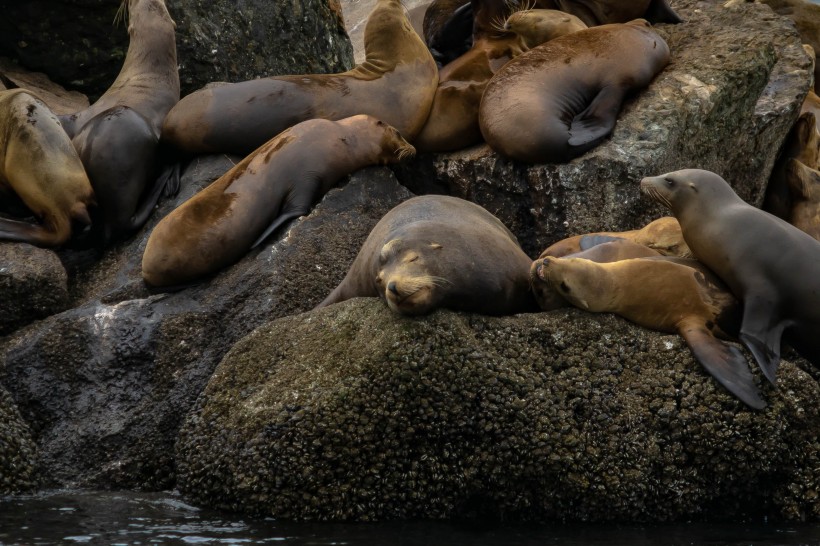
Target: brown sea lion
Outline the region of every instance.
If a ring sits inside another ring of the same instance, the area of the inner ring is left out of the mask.
[[[442,308],[493,315],[504,315],[537,310],[537,305],[530,290],[529,279],[530,258],[522,251],[514,235],[493,215],[478,205],[455,197],[436,195],[426,195],[409,199],[389,211],[372,230],[343,280],[317,308],[357,297],[381,297],[393,311],[406,315],[420,315]]]
[[[754,409],[762,409],[767,405],[761,397],[745,358],[737,348],[719,341],[715,336],[726,338],[736,334],[741,315],[741,306],[719,279],[696,261],[676,258],[640,258],[604,263],[573,257],[558,258],[548,257],[541,261],[537,277],[551,285],[566,299],[577,307],[592,312],[612,312],[645,328],[670,333],[679,333],[686,341],[695,357],[712,376],[745,403]]]
[[[498,71],[486,87],[479,110],[479,119],[482,135],[491,148],[509,158],[532,163],[565,162],[596,146],[612,132],[623,100],[630,93],[647,86],[654,77],[669,61],[669,50],[666,43],[644,19],[624,24],[616,24],[590,28],[552,40],[518,56]]]
[[[808,167],[796,159],[791,159],[786,170],[786,181],[791,191],[792,208],[788,221],[794,226],[808,234],[816,240],[820,241],[820,171]]]
[[[94,218],[94,228],[104,244],[115,238],[133,233],[144,224],[166,185],[167,178],[158,178],[158,146],[161,124],[167,113],[179,99],[180,91],[175,42],[175,25],[163,0],[125,0],[121,6],[128,19],[129,46],[122,69],[112,85],[95,103],[80,112],[60,118],[85,167],[95,191],[100,215]]]
[[[792,20],[802,40],[810,45],[816,51],[820,51],[820,5],[806,0],[759,0],[771,7],[775,12]],[[814,66],[814,88],[816,92],[820,92],[820,67]]]
[[[642,257],[653,257],[662,256],[658,252],[644,245],[624,239],[616,239],[609,241],[601,239],[595,244],[582,251],[570,254],[569,256],[585,259],[600,263],[611,262]],[[551,255],[543,254],[531,264],[530,275],[533,294],[540,308],[545,311],[569,306],[570,304],[550,283],[544,282],[540,272],[545,259]]]
[[[791,160],[796,159],[805,165],[815,167],[818,162],[818,144],[820,144],[820,134],[817,130],[815,115],[811,112],[803,112],[798,118],[787,135],[769,178],[762,208],[766,211],[788,221],[790,217],[793,206],[790,188],[787,179],[787,169]]]
[[[183,150],[195,153],[226,152],[246,155],[285,129],[307,119],[320,118],[336,120],[359,114],[369,114],[397,128],[404,138],[412,141],[427,119],[438,81],[438,71],[429,51],[411,26],[400,0],[379,0],[368,19],[365,30],[365,62],[344,73],[280,76],[264,78],[199,90],[183,98],[171,111],[164,122],[162,139]]]
[[[149,237],[142,261],[143,278],[148,285],[162,287],[181,285],[195,281],[235,262],[287,221],[305,214],[340,178],[367,165],[392,163],[415,153],[413,147],[406,142],[394,128],[370,116],[359,115],[337,121],[318,119],[308,120],[284,131],[251,154],[206,188],[184,203],[160,221]]]
[[[7,191],[13,192],[42,223],[34,224],[0,217],[0,240],[25,242],[41,246],[52,247],[65,243],[71,235],[73,220],[85,225],[91,224],[87,208],[95,203],[92,187],[77,153],[55,114],[34,94],[23,89],[0,90],[0,196]]]
[[[696,258],[719,276],[743,304],[743,318],[739,336],[744,345],[751,351],[767,378],[774,384],[780,357],[781,337],[814,365],[820,365],[820,248],[820,242],[781,219],[745,203],[721,177],[710,171],[688,169],[642,179],[641,189],[656,200],[670,208],[679,221],[686,241]]]
[[[601,232],[578,235],[561,240],[544,250],[539,257],[553,256],[560,257],[579,252],[595,246],[610,240],[625,239],[650,248],[662,255],[675,256],[684,258],[691,257],[691,252],[686,244],[679,223],[675,217],[662,217],[651,222],[639,230],[633,230],[622,232]]]
[[[439,76],[439,83],[427,121],[413,143],[419,151],[440,152],[453,151],[481,142],[482,138],[478,118],[478,111],[484,89],[496,71],[511,59],[536,46],[560,36],[587,28],[577,17],[555,10],[528,10],[513,13],[503,25],[499,24],[495,34],[489,34],[475,40],[471,49],[441,69]]]

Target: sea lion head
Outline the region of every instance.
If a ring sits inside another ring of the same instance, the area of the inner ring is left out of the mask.
[[[410,240],[395,238],[383,245],[378,257],[379,262],[378,273],[374,281],[379,294],[393,311],[405,315],[420,315],[428,313],[437,307],[444,297],[443,289],[450,281],[436,274],[437,264],[446,249],[440,244],[433,241]]]
[[[165,0],[123,0],[120,5],[115,18],[115,22],[121,20],[127,21],[129,34],[131,34],[138,28],[145,28],[151,22],[162,22],[171,24],[173,29],[177,27],[169,12],[166,5]]]
[[[398,162],[413,157],[416,152],[415,148],[401,136],[400,132],[392,126],[372,116],[360,114],[336,122],[351,128],[361,141],[365,141],[374,147],[375,158],[372,162],[384,165]]]
[[[531,48],[563,35],[570,34],[587,28],[586,24],[575,16],[562,11],[547,9],[529,9],[515,12],[508,17],[503,26],[503,31],[515,33],[522,39],[527,48]]]
[[[614,296],[614,286],[602,266],[590,260],[579,258],[566,258],[546,257],[537,261],[533,264],[534,276],[541,282],[547,283],[563,298],[577,307],[592,312],[600,312],[608,308]]]
[[[544,264],[546,258],[539,258],[532,263],[530,270],[530,281],[533,294],[540,309],[546,311],[552,310],[567,306],[567,302],[556,290],[546,277],[548,269]]]
[[[697,169],[685,169],[653,177],[647,177],[641,180],[640,186],[642,192],[669,208],[680,219],[679,214],[691,208],[703,208],[711,206],[722,207],[732,202],[740,199],[728,183],[718,175],[709,171]]]

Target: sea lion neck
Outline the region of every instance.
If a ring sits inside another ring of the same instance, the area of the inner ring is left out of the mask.
[[[402,5],[398,0],[380,0],[368,18],[364,39],[365,61],[351,70],[346,74],[365,79],[373,79],[392,71],[400,65],[426,61],[429,57],[429,62],[434,64],[431,54],[411,25]]]

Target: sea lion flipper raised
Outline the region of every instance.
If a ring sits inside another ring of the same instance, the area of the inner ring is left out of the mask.
[[[696,359],[716,380],[739,399],[752,408],[760,410],[767,406],[756,385],[747,361],[741,352],[735,347],[722,342],[714,337],[702,324],[691,324],[680,328],[680,333],[684,338]]]
[[[574,117],[570,125],[568,145],[577,147],[586,146],[596,143],[610,134],[614,127],[619,110],[625,94],[625,89],[615,85],[610,85],[601,89],[586,109]]]
[[[625,240],[624,238],[605,235],[594,234],[596,235],[588,235],[582,236],[579,242],[579,247],[581,251],[584,251],[599,245],[607,243]]]

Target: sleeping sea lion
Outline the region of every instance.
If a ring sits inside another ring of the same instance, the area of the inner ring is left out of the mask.
[[[820,171],[808,167],[796,159],[791,159],[786,170],[786,181],[791,191],[791,198],[792,208],[788,221],[794,226],[808,234],[816,240],[820,241]]]

